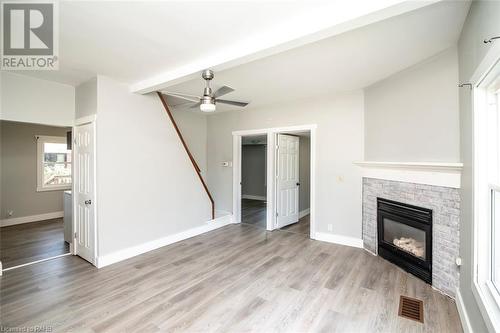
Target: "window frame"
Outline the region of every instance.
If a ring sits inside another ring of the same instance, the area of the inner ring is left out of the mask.
[[[37,145],[37,182],[36,191],[39,192],[52,191],[71,190],[72,186],[73,178],[71,183],[66,185],[44,185],[43,179],[44,171],[44,143],[56,143],[67,144],[67,137],[51,136],[39,135],[35,136]],[[73,160],[70,164],[72,165]],[[71,176],[73,173],[72,169]]]
[[[495,331],[500,330],[500,292],[493,282],[493,234],[492,236],[494,211],[492,203],[496,194],[500,189],[498,184],[492,184],[488,176],[488,156],[491,137],[488,136],[489,130],[488,88],[493,80],[500,76],[500,58],[496,58],[484,73],[473,87],[473,151],[473,202],[474,210],[473,233],[473,268],[472,291],[487,325],[490,330]],[[497,136],[495,146],[497,152],[500,147]],[[497,122],[498,131],[500,131],[500,126]],[[500,118],[500,111],[496,117]],[[497,171],[500,166],[496,165]]]

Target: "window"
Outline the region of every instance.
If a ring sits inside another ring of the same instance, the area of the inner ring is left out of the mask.
[[[500,61],[491,70],[474,90],[474,208],[474,235],[475,263],[474,286],[473,291],[483,311],[491,321],[492,327],[500,328]]]
[[[67,149],[66,137],[37,136],[37,191],[44,191],[70,189],[72,181],[71,174],[71,151]]]

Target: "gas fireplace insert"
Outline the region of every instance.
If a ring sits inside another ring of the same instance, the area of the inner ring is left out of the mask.
[[[381,198],[377,198],[377,219],[378,241],[378,254],[428,283],[432,284],[432,210]]]

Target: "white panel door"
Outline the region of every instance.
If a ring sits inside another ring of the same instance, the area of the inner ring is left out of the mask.
[[[299,137],[288,135],[278,134],[277,174],[277,206],[277,227],[280,228],[293,223],[298,222],[299,210]]]
[[[74,214],[75,224],[75,250],[76,254],[95,265],[95,230],[96,226],[95,219],[95,195],[94,180],[95,174],[94,169],[95,149],[94,134],[95,128],[94,123],[91,123],[75,127],[74,149],[75,165],[74,172],[75,170],[74,179],[75,183],[74,190],[74,196],[75,210]]]

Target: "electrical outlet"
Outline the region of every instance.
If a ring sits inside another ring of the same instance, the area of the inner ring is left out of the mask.
[[[14,212],[13,210],[9,210],[7,213],[7,217],[9,217],[13,216]]]
[[[333,225],[332,224],[328,224],[327,228],[329,232],[332,232],[333,230]]]

